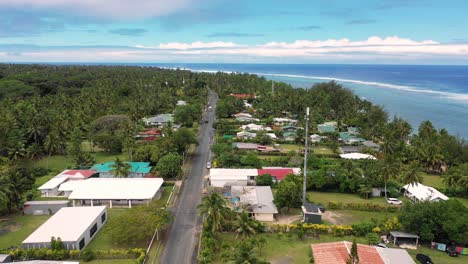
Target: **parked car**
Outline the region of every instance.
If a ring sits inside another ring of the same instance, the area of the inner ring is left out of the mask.
[[[389,247],[384,243],[378,243],[376,246],[376,247],[387,248]]]
[[[324,206],[320,205],[318,205],[318,207],[322,213],[325,213],[326,209]]]
[[[206,168],[209,169],[211,169],[211,162],[207,162]]]
[[[387,203],[390,204],[397,205],[401,205],[402,203],[402,201],[396,198],[388,198]]]
[[[416,258],[421,264],[434,264],[431,259],[426,255],[422,254],[418,254],[417,253]]]

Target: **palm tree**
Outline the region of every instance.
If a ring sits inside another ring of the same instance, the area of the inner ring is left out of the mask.
[[[255,251],[255,247],[250,242],[246,241],[241,241],[234,252],[230,263],[235,264],[267,264],[270,262],[260,260],[258,259]]]
[[[407,170],[403,173],[402,178],[402,182],[405,184],[409,184],[412,186],[415,184],[419,183],[423,183],[423,178],[424,174],[422,173],[422,169],[418,161],[414,161],[412,162],[411,162]]]
[[[397,178],[400,173],[401,167],[400,161],[397,159],[391,156],[387,156],[382,160],[381,161],[380,168],[381,172],[381,176],[384,182],[385,199],[386,198],[387,200],[387,183],[389,180]]]
[[[60,149],[60,145],[61,145],[59,136],[56,130],[53,130],[49,132],[45,138],[44,143],[44,148],[48,154],[47,161],[47,168],[49,168],[49,161],[51,154],[56,152]]]
[[[443,176],[442,181],[447,187],[453,187],[457,186],[459,182],[460,182],[462,178],[465,178],[462,175],[457,172],[453,172],[455,173],[446,174],[448,175]]]
[[[209,195],[202,198],[202,202],[196,207],[199,211],[200,215],[205,215],[206,221],[213,234],[222,229],[222,225],[225,221],[228,214],[229,209],[226,205],[226,200],[218,193],[214,192]]]
[[[131,169],[131,165],[129,163],[121,161],[119,158],[116,158],[115,162],[111,166],[111,168],[114,173],[114,177],[119,178],[127,178],[129,174]]]
[[[235,232],[237,233],[237,237],[245,238],[250,236],[256,234],[255,225],[257,224],[251,219],[246,211],[242,211],[237,217],[236,222],[235,220],[234,227],[236,228]]]

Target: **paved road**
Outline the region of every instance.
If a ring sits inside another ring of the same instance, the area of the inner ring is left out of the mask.
[[[189,174],[183,184],[182,190],[179,195],[173,211],[175,218],[168,235],[168,239],[165,244],[160,263],[165,264],[185,264],[196,263],[196,246],[198,242],[198,233],[201,220],[195,207],[201,202],[201,192],[203,188],[203,178],[207,173],[206,164],[209,158],[211,138],[213,134],[212,126],[215,119],[215,108],[217,97],[215,94],[211,94],[209,100],[209,105],[213,107],[212,111],[206,111],[203,120],[208,120],[208,123],[201,122],[199,143],[195,151],[192,162],[192,167]]]

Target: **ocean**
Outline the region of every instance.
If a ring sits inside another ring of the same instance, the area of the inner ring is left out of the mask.
[[[156,66],[170,68],[181,68],[199,71],[214,72],[218,71],[231,72],[246,72],[260,75],[272,80],[286,82],[295,87],[309,88],[316,83],[333,80],[352,90],[359,96],[384,107],[389,113],[391,118],[396,115],[405,119],[412,125],[413,131],[417,132],[420,123],[425,120],[430,120],[438,129],[445,128],[452,134],[468,139],[468,66],[391,65],[342,65],[292,64],[213,64],[181,63],[154,63],[152,64],[136,64],[142,66]]]

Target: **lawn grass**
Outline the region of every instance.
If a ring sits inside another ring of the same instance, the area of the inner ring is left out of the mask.
[[[312,150],[314,154],[325,155],[335,155],[335,154],[332,149],[328,148],[330,147],[320,146],[314,146],[313,145]]]
[[[424,173],[423,180],[422,184],[433,187],[440,190],[441,188],[442,190],[445,186],[443,182],[442,181],[442,177],[438,175],[431,175]]]
[[[5,249],[11,246],[17,247],[21,245],[21,242],[25,239],[35,230],[47,220],[51,216],[45,215],[41,216],[27,215],[21,215],[13,215],[1,216],[2,221],[0,223],[0,249]]]
[[[362,198],[357,194],[342,193],[328,192],[319,192],[313,191],[307,193],[309,201],[326,206],[330,202],[340,202],[344,204],[348,203],[365,204],[369,204],[367,203],[382,205],[387,205],[386,201],[384,197],[379,197],[366,199]]]
[[[367,244],[367,240],[363,237],[346,236],[342,237],[334,237],[330,235],[321,235],[320,238],[304,238],[304,240],[300,240],[294,235],[285,234],[281,237],[277,234],[266,233],[264,234],[258,234],[254,237],[257,239],[264,237],[267,241],[267,245],[260,251],[257,249],[258,254],[260,258],[275,263],[293,263],[298,264],[309,263],[311,252],[311,244],[331,242],[342,241],[353,241],[355,238],[357,243]],[[417,264],[415,257],[417,253],[422,253],[428,255],[435,263],[454,264],[459,264],[466,263],[466,256],[461,256],[457,258],[450,257],[445,253],[435,250],[431,250],[427,246],[423,246],[416,250],[406,250],[415,260]],[[221,243],[232,245],[238,241],[234,234],[221,234],[219,236],[222,242]],[[219,258],[223,251],[221,249],[216,256],[215,263],[225,263],[229,260]]]
[[[302,145],[294,144],[280,144],[280,149],[290,151],[303,151],[304,147]]]
[[[336,215],[335,219],[337,224],[346,225],[350,225],[375,220],[379,222],[383,222],[394,217],[398,216],[398,212],[371,212],[367,211],[347,210],[333,210],[334,215]]]
[[[147,248],[149,241],[141,241],[135,245],[117,245],[113,243],[112,238],[109,231],[110,225],[107,223],[98,233],[91,242],[86,248],[92,250],[103,250],[118,249],[141,248]],[[110,209],[109,207],[108,212],[108,218],[110,222],[112,219],[117,217],[125,212],[128,209],[122,208],[116,208]]]

